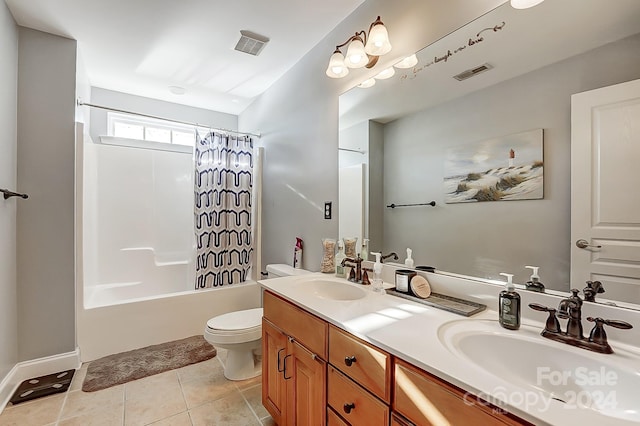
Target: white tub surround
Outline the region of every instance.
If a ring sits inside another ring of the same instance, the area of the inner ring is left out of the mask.
[[[217,289],[183,292],[141,299],[131,302],[89,309],[83,307],[81,293],[77,301],[77,337],[83,363],[108,355],[200,334],[206,321],[212,317],[234,311],[260,307],[260,288],[255,282],[249,281],[241,284],[236,284]]]
[[[332,300],[310,290],[313,286],[304,286],[309,277],[326,280],[340,280],[326,274],[317,274],[307,277],[289,277],[260,281],[262,287],[286,299],[325,320],[396,356],[534,424],[593,424],[624,425],[637,424],[630,421],[607,416],[590,409],[567,409],[567,405],[555,400],[539,398],[536,402],[512,396],[526,396],[535,392],[534,388],[516,384],[505,369],[505,376],[499,377],[478,368],[475,363],[482,365],[483,358],[465,362],[448,348],[444,342],[443,331],[454,324],[459,327],[467,321],[472,331],[475,323],[497,325],[497,297],[501,288],[493,285],[440,275],[425,273],[434,291],[486,304],[487,310],[468,318],[392,296],[373,293],[370,286],[363,286],[342,281],[344,285],[364,289],[366,296],[355,300]],[[636,327],[631,330],[607,329],[610,343],[616,353],[611,355],[599,354],[544,339],[538,334],[544,329],[545,313],[533,311],[527,305],[533,302],[556,308],[561,298],[550,295],[524,291],[519,291],[522,298],[522,328],[515,332],[496,327],[502,333],[514,333],[517,337],[545,345],[554,344],[567,353],[576,354],[576,358],[605,362],[640,374],[640,348],[629,345],[639,341],[640,312],[585,302],[582,309],[583,317],[592,316],[628,321]],[[505,353],[498,361],[517,367],[520,360],[511,358]],[[385,265],[384,277],[387,283],[393,275],[392,267]],[[587,335],[593,325],[584,320],[584,328]],[[564,331],[565,321],[560,320]]]

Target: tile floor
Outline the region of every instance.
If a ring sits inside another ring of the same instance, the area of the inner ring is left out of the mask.
[[[218,350],[218,355],[210,360],[127,383],[100,391],[87,393],[80,390],[86,373],[87,363],[76,372],[68,392],[6,407],[0,416],[0,426],[141,426],[145,425],[164,426],[212,426],[216,425],[245,426],[276,425],[261,404],[261,377],[244,381],[228,381],[223,374],[223,364],[226,358],[225,350]]]

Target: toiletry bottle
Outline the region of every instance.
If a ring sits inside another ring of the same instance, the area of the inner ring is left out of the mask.
[[[301,269],[302,267],[302,239],[298,237],[296,237],[296,243],[294,249],[293,263],[293,267],[297,269]]]
[[[506,289],[499,293],[499,322],[502,327],[512,330],[516,330],[520,328],[521,314],[520,309],[521,302],[520,295],[515,291],[515,287],[512,281],[513,274],[499,273],[507,278]]]
[[[406,249],[407,257],[404,263],[406,267],[413,268],[414,266],[414,261],[412,258],[412,249],[408,248]]]
[[[372,252],[371,254],[376,255],[376,260],[373,266],[374,277],[372,283],[372,290],[377,293],[385,293],[383,288],[382,271],[382,265],[381,260],[382,252]]]
[[[344,250],[344,245],[341,239],[338,242],[338,252],[335,257],[335,273],[336,277],[345,278],[346,274],[345,268],[342,264],[342,262],[346,257]]]
[[[530,278],[530,281],[526,282],[526,289],[532,291],[544,293],[545,292],[545,288],[542,282],[539,281],[540,278],[538,274],[539,267],[531,266],[524,266],[532,270],[532,274]]]
[[[361,249],[361,257],[364,261],[368,261],[369,259],[369,250],[368,245],[369,239],[365,238],[364,237]]]

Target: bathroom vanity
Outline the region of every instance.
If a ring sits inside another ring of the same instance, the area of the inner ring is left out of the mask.
[[[470,421],[479,425],[513,425],[529,423],[474,397],[465,396],[464,391],[365,341],[267,291],[264,295],[263,343],[263,403],[278,425],[321,425],[389,425],[392,416],[395,425],[427,425],[445,418],[451,425]],[[435,410],[426,408],[432,404]]]
[[[545,361],[547,356],[571,361],[573,366],[611,366],[619,378],[618,392],[621,409],[635,406],[624,395],[626,386],[634,386],[633,374],[626,376],[627,371],[638,373],[632,358],[638,354],[620,349],[619,359],[629,359],[629,364],[618,364],[618,355],[582,354],[580,349],[564,347],[541,337],[542,323],[525,320],[520,331],[501,330],[495,311],[488,310],[467,318],[391,296],[373,293],[370,288],[320,274],[303,277],[290,277],[261,281],[264,291],[262,402],[278,425],[396,425],[463,424],[496,425],[591,423],[598,420],[607,424],[632,424],[636,419],[590,409],[568,409],[567,403],[550,398],[526,401],[536,388],[527,387],[524,372],[535,374],[537,357]],[[499,354],[504,343],[514,342],[521,351]],[[461,351],[472,350],[473,356]],[[552,365],[544,361],[540,367]],[[521,401],[513,396],[523,396]]]

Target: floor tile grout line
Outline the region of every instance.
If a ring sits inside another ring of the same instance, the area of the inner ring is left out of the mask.
[[[261,425],[262,425],[262,423],[256,412],[248,401],[243,392],[243,391],[238,389],[239,392],[244,401],[247,405],[250,410],[253,414],[256,419],[258,420],[258,424]],[[251,388],[246,388],[249,389]]]

